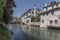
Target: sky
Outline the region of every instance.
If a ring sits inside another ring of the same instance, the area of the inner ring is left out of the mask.
[[[16,4],[16,8],[14,8],[14,12],[13,16],[18,17],[19,17],[25,12],[29,9],[30,9],[34,8],[34,4],[36,4],[36,7],[41,9],[42,10],[44,6],[45,3],[49,3],[48,4],[52,2],[54,0],[14,0]],[[56,0],[54,1],[60,2],[60,0]]]

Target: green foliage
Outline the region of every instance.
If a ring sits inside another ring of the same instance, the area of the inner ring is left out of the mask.
[[[1,24],[0,25],[0,40],[11,40],[9,38],[9,34],[8,29]]]
[[[8,1],[10,0],[7,0],[6,4],[3,8],[3,12],[4,10],[3,14],[3,18],[2,19],[5,24],[8,24],[12,19],[13,11],[13,7],[15,7],[16,6],[14,0]]]
[[[13,20],[13,16],[10,16],[9,21],[9,22]]]
[[[40,22],[40,16],[34,16],[36,17],[31,17],[31,22]]]
[[[34,22],[35,21],[35,17],[31,17],[31,22]]]
[[[2,20],[3,12],[3,7],[5,6],[6,0],[0,0],[0,22]]]

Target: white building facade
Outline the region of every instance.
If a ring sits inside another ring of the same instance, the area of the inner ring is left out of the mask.
[[[32,9],[30,9],[24,13],[21,17],[21,21],[26,24],[27,24],[27,25],[31,23],[31,18],[32,16],[36,16],[40,15],[40,27],[46,27],[51,26],[60,27],[60,2],[59,2],[54,1],[49,4],[51,5],[45,4],[45,5],[44,9],[42,11],[38,9],[35,7]]]
[[[45,27],[52,26],[56,26],[54,27],[60,26],[60,2],[53,1],[55,2],[51,2],[50,5],[46,5],[44,8],[43,12],[41,14],[40,12],[41,22],[40,27]]]
[[[29,25],[31,22],[31,17],[34,16],[38,16],[41,11],[42,10],[37,9],[39,8],[34,7],[33,9],[30,9],[25,12],[21,17],[21,21],[26,24]]]

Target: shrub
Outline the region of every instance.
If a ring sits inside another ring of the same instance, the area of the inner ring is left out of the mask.
[[[35,17],[31,17],[31,22],[40,22],[40,16],[33,16]]]

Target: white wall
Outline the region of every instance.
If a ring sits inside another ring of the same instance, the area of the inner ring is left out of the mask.
[[[53,16],[50,11],[50,14],[49,12],[47,16],[45,13],[45,16],[41,15],[41,20],[40,18],[41,22],[40,27],[47,27],[47,25],[50,25],[49,22],[51,20],[54,22],[54,20],[58,20],[58,24],[53,24],[55,23],[51,24],[54,26],[59,26],[60,24],[60,19],[57,18],[60,16],[60,9],[58,10],[59,9],[55,10]],[[47,8],[47,10],[51,10],[52,8],[52,6],[51,6]],[[57,5],[54,5],[54,8],[57,8]],[[45,7],[43,11],[46,11],[46,9]],[[44,23],[42,23],[42,18],[44,21]],[[58,7],[60,7],[60,4],[58,4]]]
[[[58,4],[58,7],[60,7],[60,4]]]
[[[47,10],[51,10],[52,8],[52,6],[51,6],[47,8]]]
[[[43,11],[46,11],[46,8],[44,8]]]
[[[40,18],[41,22],[40,27],[46,27],[47,23],[47,17],[48,17],[45,13],[45,16],[41,15],[41,20]],[[42,20],[44,20],[44,23],[42,23]]]
[[[55,25],[54,20],[59,20],[58,17],[59,16],[51,15],[52,16],[48,17],[48,25],[51,25],[50,22],[51,19],[53,22],[52,26],[58,26],[58,24],[56,24]]]
[[[22,18],[21,16],[21,20],[24,24],[25,22],[25,16],[23,16]]]
[[[57,8],[56,4],[55,6],[54,4],[54,8]]]
[[[54,11],[54,15],[51,15],[51,13],[48,13],[48,16],[46,13],[45,16],[41,15],[41,23],[40,27],[47,27],[47,25],[51,25],[49,23],[50,20],[55,21],[53,20],[58,20],[59,22],[58,16],[60,11],[56,13]],[[52,25],[55,26],[53,25],[57,26],[57,25],[53,23]],[[44,21],[44,23],[42,23],[42,18]],[[60,23],[57,24],[60,25]],[[57,14],[58,14],[58,15],[57,16]]]
[[[54,15],[60,15],[60,9],[55,11],[54,10]]]
[[[31,22],[31,18],[26,18],[28,19],[25,19],[25,24],[30,24]],[[26,23],[26,20],[30,20],[29,21],[29,23]]]
[[[32,14],[30,13],[27,15],[30,16]]]

